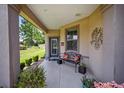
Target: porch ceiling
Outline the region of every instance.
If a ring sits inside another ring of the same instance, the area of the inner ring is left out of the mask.
[[[65,5],[61,4],[55,4],[57,5],[53,4],[51,5],[49,4],[29,4],[27,5],[39,20],[49,29],[58,29],[62,26],[69,23],[82,18],[89,16],[99,5],[93,4],[63,4]]]

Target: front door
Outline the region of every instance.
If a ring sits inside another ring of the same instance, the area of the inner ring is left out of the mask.
[[[51,38],[50,39],[50,57],[57,57],[59,53],[59,39],[57,37],[53,37]]]

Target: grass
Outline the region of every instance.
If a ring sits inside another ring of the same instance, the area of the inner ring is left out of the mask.
[[[44,56],[45,52],[45,48],[43,47],[38,47],[32,46],[34,47],[29,48],[26,50],[20,50],[20,63],[25,63],[25,60],[30,58],[34,58],[33,57],[38,55],[39,57],[40,58]]]

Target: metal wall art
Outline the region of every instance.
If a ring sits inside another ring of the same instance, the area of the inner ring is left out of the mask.
[[[92,38],[91,45],[93,45],[95,49],[99,49],[103,42],[103,28],[101,27],[96,27],[93,31],[91,35],[91,40]]]

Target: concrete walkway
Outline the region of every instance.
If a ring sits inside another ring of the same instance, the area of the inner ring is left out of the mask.
[[[81,81],[81,79],[83,75],[77,72],[78,73],[75,73],[75,69],[74,64],[68,63],[62,64],[60,65],[56,63],[58,62],[54,61],[48,61],[44,60],[46,61],[42,62],[40,66],[43,66],[46,72],[46,79],[47,87],[50,88],[80,88],[82,84]]]

